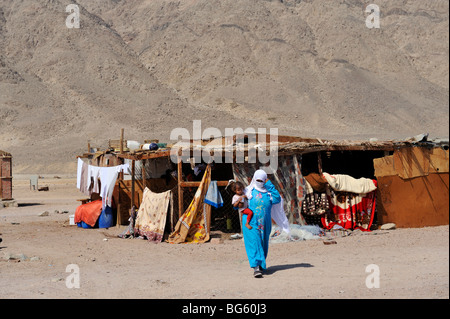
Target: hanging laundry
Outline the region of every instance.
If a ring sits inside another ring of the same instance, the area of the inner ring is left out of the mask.
[[[95,193],[100,193],[100,189],[98,181],[99,181],[101,167],[89,165],[88,169],[87,180],[87,187],[90,193],[90,194]]]
[[[169,237],[168,242],[173,244],[186,242],[191,243],[200,243],[207,242],[210,238],[209,228],[210,222],[210,214],[211,206],[204,203],[204,198],[210,184],[211,176],[211,168],[209,164],[205,171],[204,175],[192,201],[189,206],[179,219],[175,227],[175,229]]]
[[[146,237],[148,241],[158,242],[162,242],[169,206],[172,210],[174,205],[170,205],[172,194],[171,190],[161,193],[154,193],[146,187],[143,194],[143,198],[135,221],[134,232],[135,236],[141,236]]]
[[[101,184],[100,196],[102,199],[103,209],[107,206],[112,207],[112,196],[117,179],[120,172],[128,172],[129,168],[129,164],[118,165],[120,166],[108,167],[101,167],[99,173]]]
[[[217,181],[211,181],[206,195],[204,200],[205,204],[208,204],[216,208],[219,208],[223,206],[223,200],[220,192],[217,185]]]
[[[78,158],[77,177],[77,188],[83,193],[87,196],[90,196],[90,194],[88,186],[88,175],[89,165],[88,163],[83,161],[82,159]]]

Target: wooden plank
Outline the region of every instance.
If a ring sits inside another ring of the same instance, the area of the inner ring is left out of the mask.
[[[321,152],[319,152],[317,153],[318,161],[318,168],[319,174],[322,174],[323,172],[322,160],[321,156]]]
[[[178,158],[177,156],[178,161],[177,165],[178,183],[178,200],[179,216],[182,216],[183,212],[184,214],[183,195],[183,190],[181,185],[183,181],[182,178],[182,160],[181,156],[182,154],[182,150],[180,149],[178,153]]]
[[[170,157],[171,152],[172,151],[169,150],[165,151],[145,151],[141,153],[137,153],[132,154],[128,153],[118,154],[117,156],[121,158],[133,160],[142,160],[159,158],[164,157]]]
[[[123,185],[123,179],[124,173],[122,172],[119,173],[118,182],[118,188],[117,205],[117,209],[116,223],[116,227],[120,227],[122,222],[121,213],[121,200],[120,195],[121,185]],[[122,159],[122,163],[123,165],[123,161]]]
[[[199,187],[201,183],[200,181],[196,182],[181,182],[181,187]],[[217,181],[217,185],[220,187],[224,187],[228,185],[228,181]]]
[[[131,207],[135,206],[135,172],[135,162],[133,159],[132,164],[132,166],[131,170],[132,176],[131,175],[132,180],[131,191]]]
[[[142,162],[141,172],[143,185],[143,188],[144,190],[147,185],[146,170],[145,166],[146,168],[146,161],[147,160],[143,159]]]
[[[4,198],[3,197],[3,190],[2,183],[3,175],[2,177],[3,173],[2,169],[3,165],[1,160],[0,162],[0,199]]]
[[[124,134],[124,130],[122,127],[121,131],[120,140],[120,153],[123,154],[123,150]]]

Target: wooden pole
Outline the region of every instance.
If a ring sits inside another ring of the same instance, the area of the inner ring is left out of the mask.
[[[143,185],[143,190],[145,190],[147,182],[146,175],[146,167],[145,169],[146,164],[146,160],[144,158],[142,161],[142,166],[141,170]]]
[[[117,214],[116,227],[120,227],[122,222],[121,217],[121,206],[122,208],[121,201],[121,194],[120,196],[121,187],[123,180],[124,173],[122,172],[119,173],[118,189],[117,208]],[[124,162],[124,161],[122,158],[121,161],[122,165]]]
[[[2,187],[3,181],[3,174],[2,169],[4,158],[5,157],[0,156],[0,201],[2,200],[3,196],[3,191]],[[31,186],[30,187],[31,189]]]
[[[321,152],[316,153],[318,154],[318,166],[319,174],[322,174],[323,172],[322,163]]]
[[[120,144],[120,153],[123,154],[124,150],[123,150],[124,134],[124,128],[121,129]]]
[[[182,153],[182,149],[180,148],[178,152],[178,158],[177,156],[178,164],[177,162],[178,168],[177,166],[178,180],[178,200],[179,214],[179,218],[184,213],[183,196],[182,181],[183,183],[182,176],[182,159],[181,157]]]
[[[131,170],[132,176],[131,193],[131,207],[135,206],[135,160],[132,160],[132,166]]]

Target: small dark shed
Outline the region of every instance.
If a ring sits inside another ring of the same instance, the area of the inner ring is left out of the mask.
[[[0,201],[7,200],[12,200],[12,156],[8,153],[0,150]]]

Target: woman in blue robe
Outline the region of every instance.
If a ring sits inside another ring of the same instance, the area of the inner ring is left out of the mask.
[[[262,170],[257,170],[254,175],[251,183],[246,189],[246,195],[249,201],[249,207],[253,212],[253,216],[250,222],[251,229],[245,228],[247,217],[244,213],[242,220],[242,225],[245,247],[250,266],[254,271],[254,277],[262,277],[262,271],[267,269],[266,260],[268,253],[270,235],[272,226],[271,215],[272,205],[279,203],[281,200],[280,194],[275,188],[271,181],[267,179],[267,174]]]

